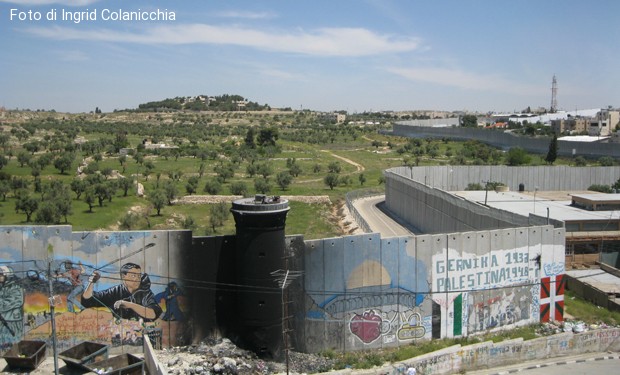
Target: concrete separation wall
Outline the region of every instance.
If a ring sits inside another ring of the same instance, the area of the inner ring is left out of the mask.
[[[565,166],[521,167],[493,166],[439,166],[437,167],[397,167],[383,171],[386,178],[386,205],[389,210],[414,227],[426,233],[436,233],[456,231],[482,230],[543,224],[547,219],[532,215],[528,217],[497,209],[491,209],[481,204],[469,201],[449,193],[454,190],[465,190],[468,184],[475,183],[483,185],[487,181],[503,182],[510,190],[518,190],[522,183],[526,191],[532,191],[537,187],[539,191],[564,190],[585,190],[592,184],[612,185],[620,178],[620,167],[569,167]],[[560,222],[552,222],[558,228],[564,225]]]
[[[285,237],[287,268],[301,273],[286,290],[290,318],[285,322],[290,330],[291,346],[302,352],[318,352],[328,349],[347,351],[408,345],[417,341],[449,337],[459,337],[562,318],[565,229],[547,225],[426,235],[383,238],[377,233],[305,241],[302,235]],[[0,347],[26,338],[50,341],[51,317],[46,313],[48,285],[45,275],[48,259],[53,269],[65,279],[78,274],[80,283],[96,271],[102,273],[94,292],[116,290],[128,276],[121,271],[128,265],[139,270],[145,296],[141,319],[128,316],[131,311],[116,311],[114,305],[78,306],[73,285],[65,280],[53,280],[53,287],[62,302],[55,310],[59,351],[86,340],[96,340],[118,349],[141,348],[146,334],[154,333],[165,347],[184,345],[214,334],[233,338],[237,330],[234,279],[236,236],[192,237],[192,232],[184,230],[74,232],[67,226],[0,226],[3,270],[8,279],[2,288],[2,302],[10,306],[2,313],[8,325],[0,325]],[[441,206],[441,197],[432,197]],[[263,293],[274,293],[270,286]]]
[[[386,205],[389,210],[422,232],[427,233],[457,232],[479,230],[496,229],[530,225],[527,218],[507,211],[496,210],[451,194],[440,189],[436,189],[402,176],[392,170],[384,171],[386,178]]]
[[[463,337],[477,333],[510,328],[552,319],[562,320],[565,233],[563,229],[554,229],[551,225],[523,228],[510,228],[498,230],[386,238],[382,238],[376,233],[336,238],[305,241],[303,289],[305,293],[303,324],[295,335],[304,339],[295,347],[305,352],[319,352],[328,347],[342,352],[408,345],[417,341],[451,337]],[[550,287],[555,291],[552,297],[547,292]]]
[[[563,333],[525,341],[518,339],[495,343],[490,341],[466,346],[456,345],[436,352],[430,353],[404,361],[367,370],[356,370],[348,369],[329,372],[330,375],[396,375],[405,373],[406,368],[411,367],[417,368],[418,374],[450,374],[522,363],[529,361],[564,357],[586,353],[607,352],[620,352],[620,327],[611,329],[600,329],[577,334],[569,333]]]
[[[385,173],[392,173],[428,186],[434,188],[449,191],[464,190],[471,182],[483,185],[487,181],[501,182],[513,191],[518,191],[520,183],[524,185],[525,191],[534,191],[536,187],[541,191],[576,190],[585,190],[593,184],[613,185],[620,177],[620,166],[604,167],[539,166],[522,166],[518,167],[500,166],[444,166],[404,167],[389,168]]]
[[[530,152],[546,154],[551,140],[551,137],[529,137],[519,136],[509,132],[493,130],[454,126],[446,127],[415,126],[413,122],[402,121],[393,124],[392,135],[419,138],[433,137],[438,138],[446,138],[462,140],[478,140],[493,146],[508,149],[515,147],[520,147]],[[615,143],[558,141],[558,154],[565,156],[582,156],[591,158],[595,158],[605,156],[620,157],[620,150]]]

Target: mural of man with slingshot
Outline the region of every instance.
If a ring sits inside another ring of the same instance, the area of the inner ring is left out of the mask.
[[[146,273],[142,273],[140,265],[133,263],[125,263],[120,270],[121,284],[116,285],[104,290],[98,291],[93,291],[94,285],[100,278],[100,273],[96,270],[89,278],[89,282],[82,295],[81,300],[82,305],[86,308],[93,307],[107,307],[117,318],[150,321],[157,319],[162,313],[162,309],[156,301],[153,293],[150,288],[151,284],[149,277]]]

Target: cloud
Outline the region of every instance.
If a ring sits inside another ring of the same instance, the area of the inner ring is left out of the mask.
[[[437,68],[399,68],[394,67],[386,69],[390,72],[410,80],[455,87],[463,89],[487,91],[498,91],[521,95],[530,95],[537,94],[546,89],[540,86],[524,84],[520,82],[510,81],[498,75],[490,74],[486,75],[468,72],[459,69]]]
[[[223,11],[215,14],[215,16],[226,18],[254,19],[270,19],[277,18],[276,14],[272,12],[260,12],[238,11]]]
[[[60,58],[61,60],[66,61],[74,62],[90,60],[89,56],[83,52],[78,50],[70,50],[72,51],[67,51],[59,52]]]
[[[305,80],[303,76],[282,70],[278,69],[269,68],[267,69],[260,70],[260,74],[269,77],[275,78],[280,80],[289,81],[298,81]]]
[[[169,45],[192,44],[234,45],[270,51],[321,56],[365,56],[389,53],[398,53],[416,50],[419,46],[419,42],[416,38],[381,35],[364,28],[324,28],[309,32],[305,31],[288,32],[276,31],[268,31],[232,26],[216,26],[204,24],[190,24],[186,25],[162,26],[150,28],[142,32],[117,31],[110,29],[81,29],[56,26],[25,29],[30,34],[45,38],[61,40],[83,40],[109,42]]]
[[[28,5],[32,6],[43,5],[48,5],[55,4],[67,6],[85,6],[101,1],[99,0],[0,0],[0,2],[11,3],[21,5]]]

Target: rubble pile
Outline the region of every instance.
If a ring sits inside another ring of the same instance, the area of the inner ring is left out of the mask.
[[[613,326],[608,325],[604,323],[596,324],[588,324],[581,321],[577,321],[567,320],[562,322],[558,321],[543,323],[537,333],[542,336],[546,336],[560,333],[565,332],[581,333],[586,331],[609,328],[613,328]]]
[[[242,374],[253,375],[286,374],[286,363],[266,361],[257,357],[255,353],[239,348],[228,339],[222,339],[208,339],[197,345],[178,347],[157,351],[158,360],[166,372],[172,375],[194,374],[199,375],[233,375]],[[291,374],[306,374],[327,371],[331,368],[332,364],[328,359],[317,355],[289,352],[289,370]]]

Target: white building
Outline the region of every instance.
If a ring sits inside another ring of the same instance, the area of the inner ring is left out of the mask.
[[[616,127],[620,122],[620,112],[605,109],[598,112],[592,119],[588,128],[588,134],[591,136],[599,136],[606,137],[611,135],[614,131]]]

